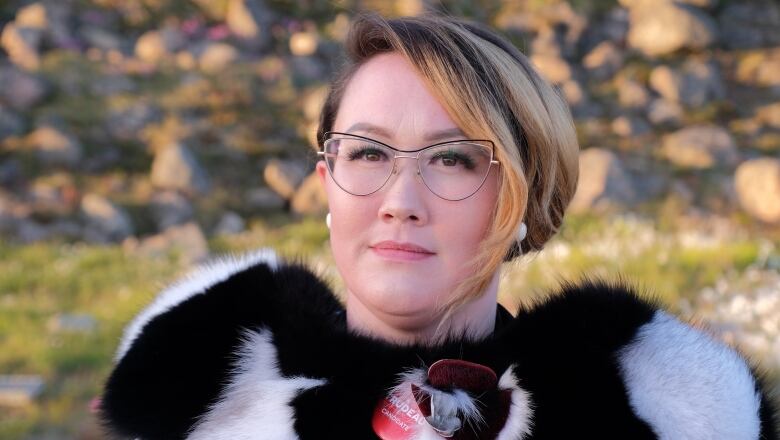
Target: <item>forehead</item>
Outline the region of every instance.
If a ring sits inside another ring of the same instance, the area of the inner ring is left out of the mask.
[[[355,73],[347,85],[339,107],[333,131],[347,131],[352,127],[358,127],[357,134],[377,135],[385,140],[394,141],[418,141],[430,137],[431,132],[456,131],[458,127],[418,73],[399,53],[388,53],[374,56],[363,64]],[[375,128],[367,131],[367,127]]]

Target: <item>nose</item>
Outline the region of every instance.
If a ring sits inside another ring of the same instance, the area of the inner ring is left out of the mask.
[[[416,160],[402,160],[398,158],[395,163],[392,175],[381,192],[383,199],[378,214],[380,219],[387,222],[395,221],[406,222],[411,222],[417,225],[421,225],[427,223],[429,215],[425,199],[428,191],[419,174]]]

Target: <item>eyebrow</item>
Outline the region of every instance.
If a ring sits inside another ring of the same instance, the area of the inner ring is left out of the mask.
[[[359,131],[368,134],[373,134],[388,138],[393,138],[392,134],[384,128],[365,122],[357,122],[348,128],[347,132]],[[464,133],[459,128],[455,127],[455,128],[440,130],[428,133],[423,140],[429,142],[433,142],[455,137],[462,138],[466,137]]]

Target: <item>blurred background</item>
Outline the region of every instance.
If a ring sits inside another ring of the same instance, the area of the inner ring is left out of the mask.
[[[107,375],[122,328],[161,288],[209,257],[265,246],[308,262],[340,289],[328,247],[324,195],[313,175],[315,126],[329,77],[341,63],[341,42],[356,11],[375,10],[389,16],[412,15],[433,9],[471,18],[497,28],[527,54],[570,103],[581,143],[581,183],[561,232],[543,251],[506,266],[500,301],[512,309],[544,295],[562,280],[576,280],[584,274],[626,281],[751,356],[776,388],[780,382],[780,6],[776,1],[696,0],[574,0],[566,1],[364,0],[0,0],[0,439],[82,439],[101,438],[91,408]]]

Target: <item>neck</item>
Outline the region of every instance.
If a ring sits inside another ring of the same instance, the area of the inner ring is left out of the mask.
[[[443,314],[431,314],[422,318],[418,316],[410,317],[384,314],[380,311],[373,310],[367,307],[354,295],[348,293],[346,302],[347,326],[353,332],[370,336],[398,344],[407,345],[418,343],[424,345],[432,345],[450,336],[477,340],[487,337],[494,332],[497,303],[497,295],[500,271],[496,271],[489,285],[480,296],[460,306],[449,315],[445,321],[441,322]]]

